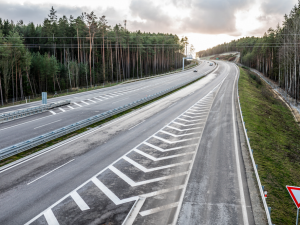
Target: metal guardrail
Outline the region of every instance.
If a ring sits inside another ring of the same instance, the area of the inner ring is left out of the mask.
[[[6,122],[12,121],[13,120],[22,118],[40,113],[44,112],[53,108],[68,104],[70,104],[71,100],[63,100],[65,101],[61,101],[54,103],[49,103],[49,104],[36,107],[33,107],[15,111],[6,113],[0,115],[0,124]]]
[[[105,112],[89,118],[53,131],[39,136],[17,144],[5,148],[0,150],[0,160],[4,159],[22,152],[44,143],[65,135],[105,119],[117,114],[125,111],[135,107],[156,98],[173,91],[190,83],[214,71],[218,67],[215,65],[212,70],[200,75],[193,79],[189,79],[189,80],[178,85],[165,90],[154,94],[147,97],[120,107]]]
[[[247,134],[247,129],[246,131],[245,123],[243,119],[242,111],[240,103],[238,88],[238,81],[237,83],[237,95],[239,107],[241,118],[243,126],[244,132],[246,139],[250,155],[252,163],[252,164],[256,178],[258,185],[260,194],[264,207],[266,215],[268,222],[269,225],[273,225],[271,219],[270,213],[268,207],[264,194],[264,190],[263,190],[261,182],[259,176],[255,161],[253,155],[252,149],[250,145],[250,140]],[[239,68],[237,66],[237,68],[239,72]],[[239,76],[238,79],[239,81]]]

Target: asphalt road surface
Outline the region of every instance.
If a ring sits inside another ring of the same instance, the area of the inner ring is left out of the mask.
[[[197,82],[175,93],[124,116],[103,126],[99,127],[52,147],[47,151],[39,153],[13,166],[0,170],[0,224],[123,224],[156,224],[254,224],[247,185],[241,155],[236,123],[236,113],[234,105],[234,94],[238,71],[232,63],[219,62],[219,69]]]
[[[194,69],[189,71],[183,72],[177,74],[160,77],[143,81],[134,82],[130,84],[116,86],[111,88],[106,88],[101,90],[97,90],[84,93],[80,93],[68,96],[57,98],[55,101],[66,99],[72,99],[72,104],[61,107],[42,113],[1,124],[0,125],[0,149],[16,144],[63,127],[110,110],[119,107],[166,89],[184,82],[188,79],[191,79],[213,69],[207,62],[201,64],[196,68],[199,72],[193,72]],[[31,103],[35,105],[39,103]],[[20,107],[24,107],[24,103],[23,106],[17,106]],[[3,110],[8,110],[4,108]]]

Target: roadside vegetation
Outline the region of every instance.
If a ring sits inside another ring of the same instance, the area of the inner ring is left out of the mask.
[[[273,224],[294,224],[296,217],[296,207],[286,189],[286,185],[300,186],[300,130],[299,126],[295,121],[291,112],[285,104],[279,99],[275,95],[260,79],[257,75],[251,72],[246,67],[240,68],[239,91],[240,100],[246,127],[247,129],[255,161],[258,166],[258,172],[262,183],[268,193],[267,202],[268,206],[271,207],[271,216]]]
[[[0,19],[0,105],[22,100],[29,96],[36,97],[44,91],[49,93],[62,92],[69,90],[99,86],[108,83],[121,82],[129,79],[146,77],[176,70],[182,67],[182,58],[187,50],[188,37],[180,38],[176,35],[160,33],[149,33],[138,31],[129,31],[126,27],[126,19],[124,25],[118,24],[114,26],[109,26],[105,16],[98,16],[93,12],[80,14],[76,17],[64,15],[58,19],[56,10],[52,7],[48,16],[41,25],[31,22],[25,25],[22,20],[14,22],[7,18]],[[194,51],[193,45],[189,51]],[[187,59],[185,65],[190,63]]]
[[[300,31],[300,0],[298,4],[293,7],[288,15],[284,15],[282,26],[278,26],[275,28],[269,28],[262,37],[245,37],[226,43],[221,44],[209,49],[197,52],[197,56],[201,57],[235,51],[240,53],[240,61],[242,64],[258,70],[267,77],[275,82],[289,95],[295,99],[299,104],[300,94],[300,35],[298,35]]]

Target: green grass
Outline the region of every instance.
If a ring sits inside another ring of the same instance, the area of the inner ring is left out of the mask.
[[[2,160],[0,160],[0,167],[22,158],[39,151],[58,143],[74,136],[84,132],[90,129],[95,127],[100,126],[108,122],[124,115],[133,111],[149,104],[162,98],[172,94],[173,93],[181,89],[186,87],[191,84],[205,77],[206,76],[203,76],[198,79],[184,86],[164,95],[147,102],[128,110],[108,118],[88,126],[88,127],[83,128],[68,134],[53,140],[38,146],[10,157]]]
[[[272,222],[277,225],[282,224],[295,224],[296,214],[296,207],[286,189],[286,185],[300,186],[300,130],[298,125],[295,121],[291,112],[281,100],[277,99],[274,95],[256,75],[248,70],[240,68],[241,74],[239,81],[239,93],[242,110],[251,146],[254,151],[254,158],[257,165],[258,163],[258,171],[262,184],[268,192],[267,205],[272,208],[271,213]]]

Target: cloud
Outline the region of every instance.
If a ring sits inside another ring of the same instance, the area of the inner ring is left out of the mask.
[[[58,19],[64,15],[68,17],[71,15],[75,18],[80,15],[84,12],[90,12],[93,10],[98,17],[105,15],[110,25],[114,25],[121,22],[123,18],[121,14],[116,11],[113,7],[109,7],[105,9],[99,7],[91,9],[90,7],[69,6],[65,5],[45,4],[37,4],[27,3],[23,4],[4,2],[0,2],[0,17],[3,19],[13,20],[15,23],[21,19],[26,24],[29,22],[33,22],[36,24],[42,24],[45,18],[47,18],[52,5],[57,12]]]
[[[282,18],[284,14],[287,14],[292,10],[293,6],[297,4],[297,0],[264,0],[261,4],[262,11],[263,11],[265,15],[280,15]]]
[[[184,8],[185,12],[189,12],[185,16],[179,15],[172,15],[163,10],[162,5],[155,5],[153,2],[144,0],[131,0],[130,9],[133,16],[138,17],[141,21],[135,20],[131,21],[132,25],[135,29],[145,29],[149,31],[158,31],[182,33],[190,33],[215,34],[221,34],[226,33],[235,36],[241,35],[236,28],[235,22],[236,22],[235,12],[238,10],[244,9],[250,4],[251,0],[187,0],[172,0],[168,2],[174,7]]]

